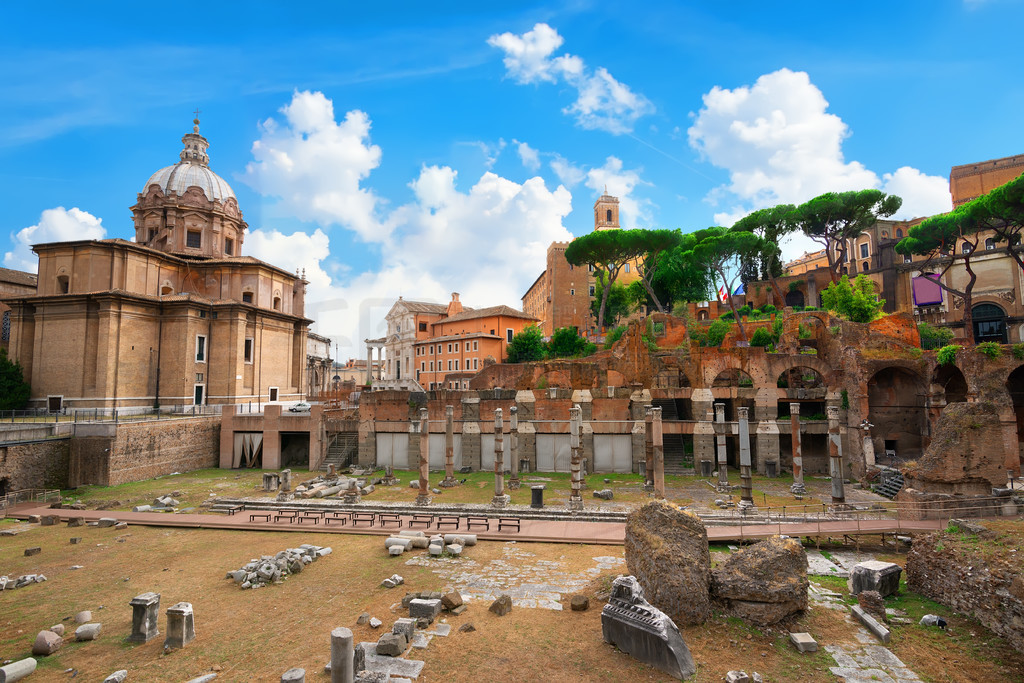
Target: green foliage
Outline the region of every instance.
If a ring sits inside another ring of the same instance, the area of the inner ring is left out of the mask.
[[[877,298],[874,281],[862,274],[857,276],[851,285],[848,275],[843,275],[839,281],[831,284],[822,292],[822,304],[825,309],[854,322],[866,323],[870,322],[879,316],[885,301]]]
[[[753,310],[750,305],[746,304],[738,309],[737,310],[737,314],[741,316],[749,316]]]
[[[613,282],[605,304],[604,317],[604,325],[615,325],[619,319],[628,316],[635,308],[635,297],[631,295],[630,288],[619,283]],[[599,271],[596,278],[595,295],[591,303],[591,311],[595,318],[599,318],[601,304],[604,299],[604,290],[607,277],[605,273]]]
[[[655,336],[653,322],[652,320],[648,319],[645,331],[642,333],[641,338],[646,345],[649,351],[653,352],[659,349]]]
[[[791,292],[798,291],[799,287],[805,284],[805,280],[800,279],[792,281],[788,284],[788,291]]]
[[[1012,351],[1014,359],[1019,360],[1024,360],[1024,343],[1017,343],[1012,346]]]
[[[701,340],[701,346],[708,347],[720,347],[730,329],[729,323],[721,319],[716,319],[707,327],[706,331]]]
[[[847,389],[843,389],[841,393],[841,409],[845,410],[849,409],[849,397]]]
[[[575,327],[564,327],[556,329],[547,345],[548,356],[552,358],[567,357],[579,357],[587,355],[596,350],[596,346],[580,336]]]
[[[922,322],[917,325],[921,340],[921,347],[926,350],[937,349],[949,344],[953,337],[953,331],[948,328],[933,326],[926,322]]]
[[[802,323],[800,323],[798,327],[798,339],[812,339],[813,334],[810,328]]]
[[[762,314],[769,315],[778,311],[777,307],[771,304],[766,304],[759,309]]]
[[[729,322],[734,322],[735,318],[734,314],[730,311],[721,315],[719,319]]]
[[[838,336],[841,332],[841,325],[834,325],[829,327],[832,336]]]
[[[767,327],[758,327],[753,334],[750,341],[750,346],[755,347],[766,347],[774,345],[775,341],[772,334]]]
[[[615,343],[619,341],[627,329],[627,326],[623,325],[614,328],[606,334],[604,345],[605,350],[613,347]]]
[[[19,362],[10,360],[5,349],[0,348],[0,410],[20,410],[25,408],[30,397],[30,386],[24,379],[23,371]]]
[[[512,341],[506,346],[507,362],[512,363],[517,363],[541,360],[547,355],[540,328],[536,326],[529,326],[519,333],[513,336]]]
[[[936,355],[939,365],[950,365],[955,363],[957,353],[963,346],[953,344],[944,346],[938,350]]]
[[[992,359],[996,359],[1002,356],[1002,346],[995,342],[985,342],[977,344],[975,348],[980,353]]]
[[[776,315],[773,321],[772,326],[772,330],[774,341],[777,344],[781,336],[783,326],[784,318],[780,315]]]

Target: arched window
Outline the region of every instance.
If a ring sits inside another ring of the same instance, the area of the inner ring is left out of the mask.
[[[897,228],[895,231],[895,237],[898,239],[903,237],[903,233],[902,229]]]
[[[606,212],[606,219],[608,223],[612,222],[612,211],[613,210],[609,209]]]
[[[706,320],[709,318],[709,314],[707,310],[702,310],[698,311],[697,319],[700,320]]]
[[[987,238],[985,241],[985,250],[993,250],[997,247],[994,238]]]
[[[1006,315],[1002,308],[994,304],[988,303],[983,303],[973,307],[971,313],[973,321],[975,343],[990,341],[1006,344],[1007,338]]]
[[[864,261],[862,267],[862,271],[865,272],[869,269],[869,263],[868,261]]]
[[[273,309],[276,310],[280,310],[281,306],[281,297],[277,296],[273,298]]]
[[[961,254],[968,254],[972,251],[971,244],[965,240],[961,245]]]
[[[69,277],[66,275],[60,275],[57,277],[58,293],[67,294],[69,291]]]

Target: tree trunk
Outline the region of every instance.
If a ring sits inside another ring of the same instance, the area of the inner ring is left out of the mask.
[[[775,306],[781,311],[785,308],[785,299],[775,277],[769,274],[769,282],[772,289],[778,302]]]
[[[965,269],[969,275],[969,279],[967,285],[964,289],[964,313],[962,318],[965,328],[965,339],[972,345],[976,344],[973,327],[972,302],[973,302],[972,291],[978,277],[971,267],[970,261],[970,257],[973,252],[973,248],[971,254],[966,255],[964,262]]]
[[[722,279],[724,288],[726,293],[726,299],[735,321],[739,329],[742,341],[749,342],[742,321],[732,300],[732,296],[726,276],[723,270],[719,269],[719,275]]]
[[[665,313],[666,311],[654,292],[653,288],[645,278],[641,276],[641,280],[648,294],[653,302],[660,313]]]

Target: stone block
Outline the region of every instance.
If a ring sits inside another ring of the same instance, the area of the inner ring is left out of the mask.
[[[194,617],[192,604],[187,602],[180,602],[167,608],[167,636],[164,642],[164,647],[175,649],[183,648],[195,638]]]
[[[49,630],[39,632],[32,648],[32,654],[39,656],[48,656],[60,649],[63,644],[63,640],[61,636]]]
[[[102,625],[99,623],[86,623],[75,629],[75,637],[76,641],[91,641],[96,639],[101,631]]]
[[[390,556],[399,556],[404,553],[405,547],[401,545],[393,545],[387,548],[387,549]]]
[[[872,560],[855,565],[848,580],[849,591],[852,595],[856,595],[865,590],[875,590],[883,597],[896,594],[899,588],[899,584],[902,568],[895,563]]]
[[[817,643],[809,633],[790,633],[789,636],[791,642],[798,651],[802,653],[809,652],[813,652],[817,651],[818,647]]]
[[[59,523],[60,519],[58,515],[43,515],[40,520],[41,526],[53,526]]]
[[[118,670],[113,673],[104,679],[103,683],[123,683],[127,679],[128,671],[126,670]]]
[[[392,633],[400,634],[404,635],[407,641],[411,641],[412,637],[415,632],[416,624],[416,619],[410,618],[400,618],[393,624]]]
[[[506,594],[502,594],[493,602],[489,608],[489,611],[500,617],[506,615],[512,611],[512,600],[510,596]]]
[[[471,622],[467,622],[459,627],[459,632],[466,633],[476,631],[475,626]]]
[[[630,575],[614,579],[610,601],[602,609],[602,630],[604,640],[616,646],[619,650],[655,667],[674,678],[683,679],[696,674],[696,665],[678,629],[669,616],[646,601],[643,596],[643,590],[636,578]]]
[[[582,595],[573,595],[570,601],[571,611],[586,611],[589,607],[589,597]]]
[[[724,607],[727,613],[761,626],[773,624],[791,614],[806,609],[808,588],[806,552],[798,541],[791,538],[773,537],[731,554],[712,574],[711,592],[713,599]]]
[[[858,604],[850,608],[854,616],[874,635],[883,643],[888,644],[891,638],[890,631],[862,609]]]
[[[369,621],[370,628],[376,629],[382,626],[383,622],[379,619],[375,617],[371,617]]]
[[[376,654],[387,656],[398,657],[404,652],[406,644],[406,640],[404,636],[391,633],[386,633],[377,641]]]
[[[37,664],[36,660],[31,658],[22,659],[0,667],[0,683],[13,683],[21,680],[35,671]]]
[[[77,624],[82,624],[92,621],[92,616],[91,611],[85,610],[80,612],[75,615],[74,620]]]
[[[120,521],[122,522],[117,522],[114,526],[115,529],[120,530],[126,529],[128,527],[128,523],[126,522]]]
[[[409,608],[410,618],[426,618],[433,620],[441,612],[442,602],[440,599],[427,599],[417,598],[410,601]]]
[[[32,556],[37,555],[41,553],[41,547],[32,547],[24,549],[24,556]]]
[[[82,538],[80,537],[73,537],[69,539],[70,544],[78,544],[81,542]]]
[[[431,545],[428,549],[429,554],[432,556],[438,556],[442,555],[444,551],[444,547],[440,545]]]
[[[750,683],[751,679],[749,675],[745,671],[739,670],[733,670],[726,673],[725,683]]]
[[[79,527],[83,526],[85,521],[83,517],[69,517],[67,521],[67,527]]]
[[[462,606],[464,602],[460,593],[456,590],[442,595],[441,601],[444,609],[450,611],[457,607]]]
[[[301,668],[296,667],[290,669],[283,674],[280,679],[280,683],[305,683],[305,670]]]
[[[450,544],[445,549],[448,553],[452,555],[457,556],[461,555],[463,550],[463,546],[458,544]]]
[[[457,616],[463,613],[469,608],[464,604],[454,608],[450,612],[452,615]]]
[[[127,640],[134,643],[145,643],[159,635],[157,623],[160,599],[160,594],[152,592],[146,592],[135,597],[129,603],[133,610],[132,631]]]
[[[118,520],[114,518],[100,518],[97,523],[98,528],[105,528],[112,527],[116,525]]]

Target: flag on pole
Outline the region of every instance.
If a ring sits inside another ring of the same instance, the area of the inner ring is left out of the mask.
[[[727,291],[724,286],[720,286],[718,290],[719,300],[723,303],[727,301]]]

